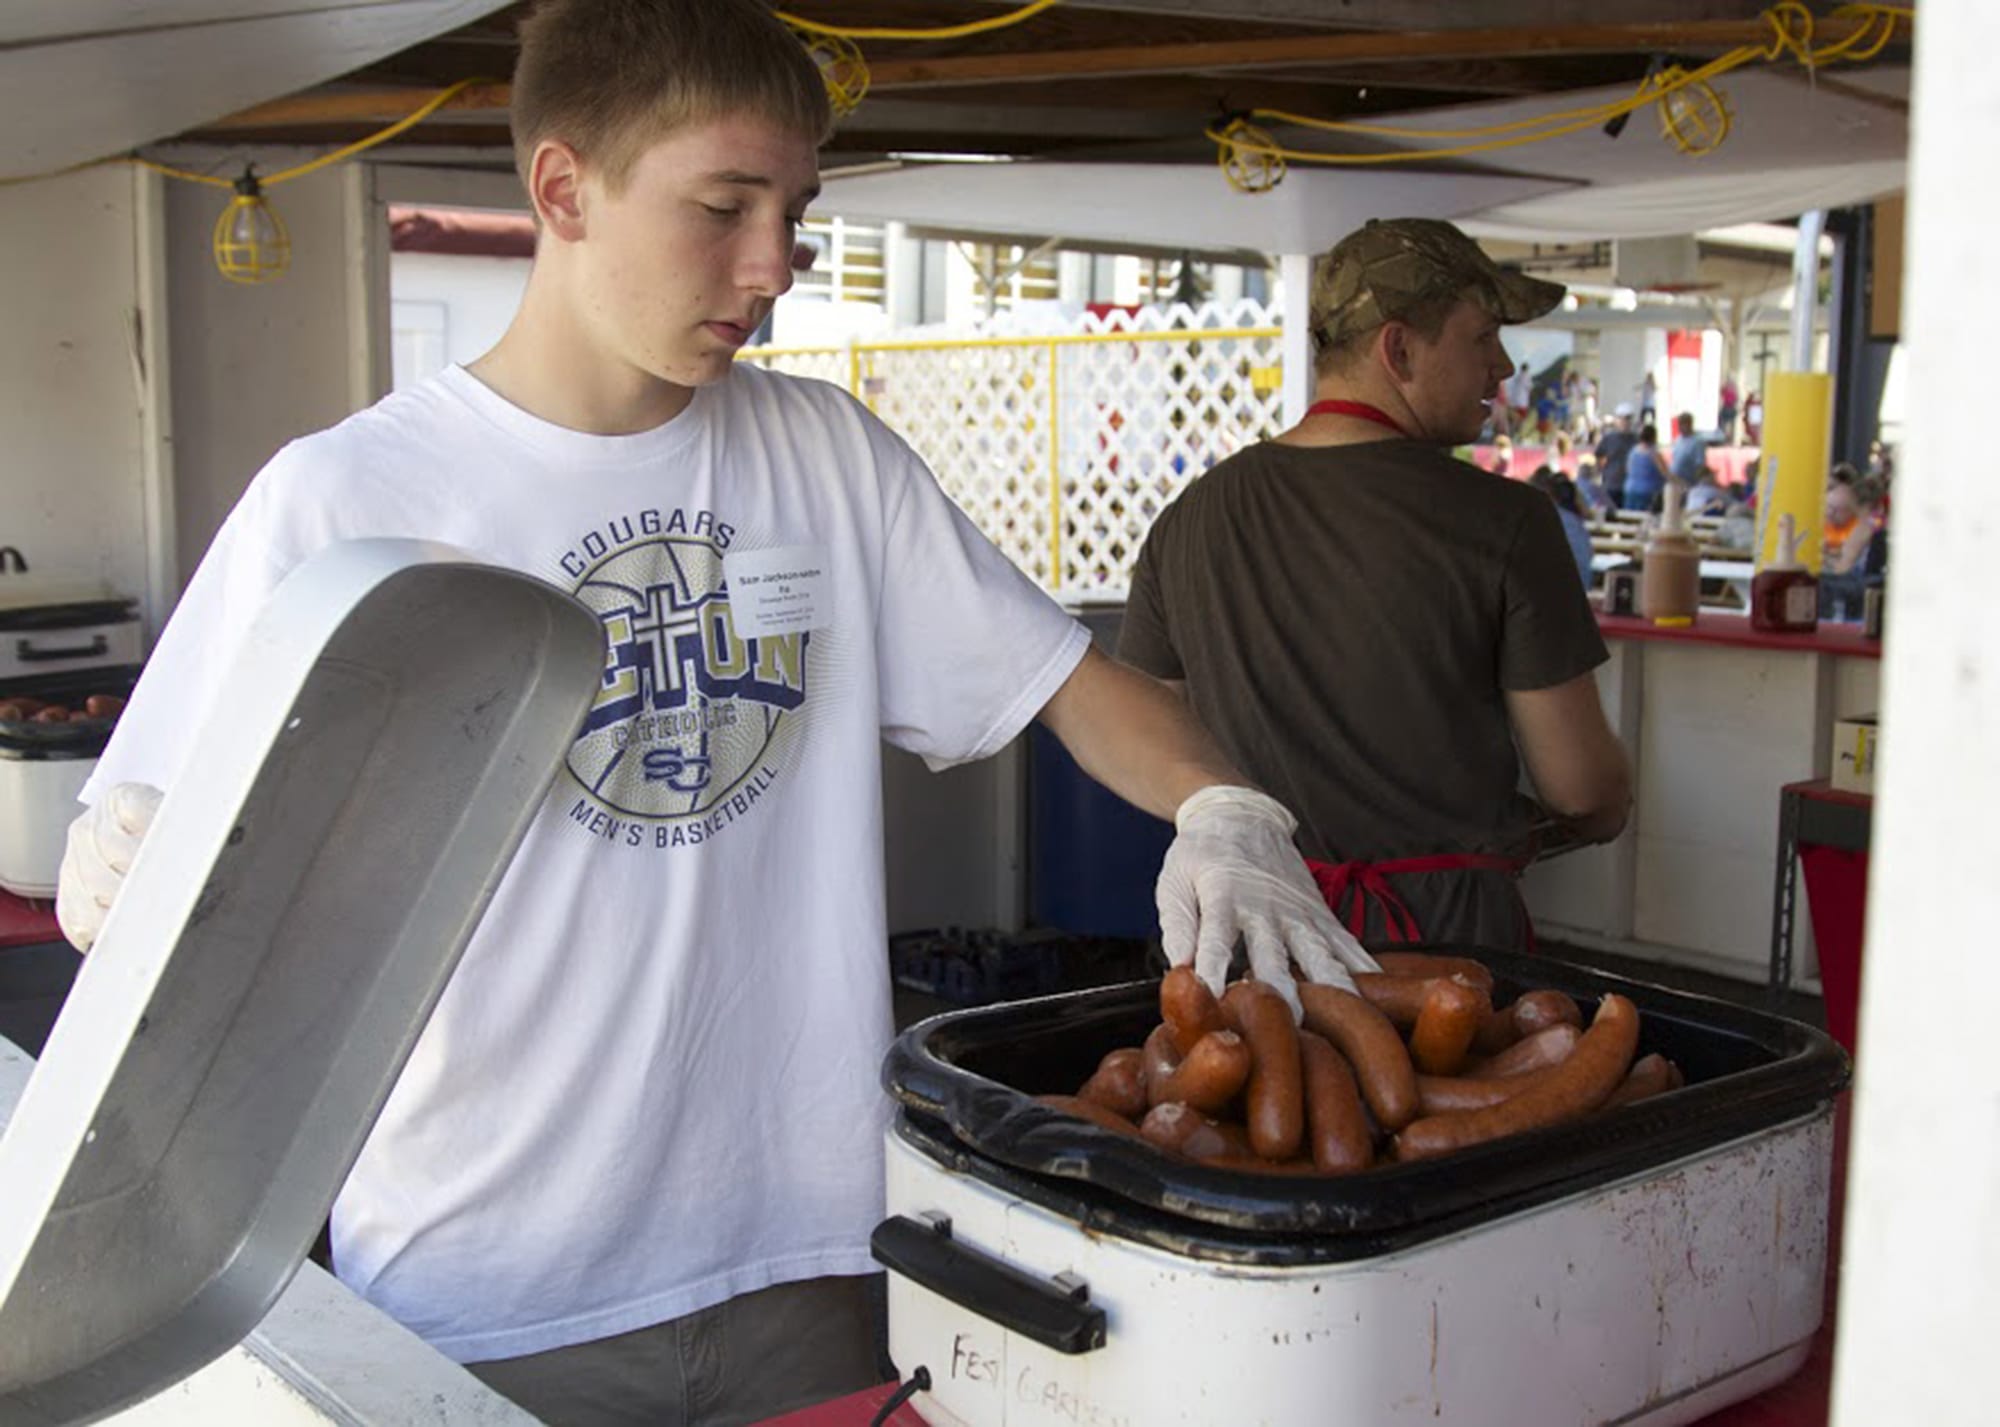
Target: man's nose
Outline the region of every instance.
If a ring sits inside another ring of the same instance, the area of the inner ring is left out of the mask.
[[[760,296],[775,298],[787,292],[794,283],[797,246],[788,232],[781,240],[756,242],[746,254],[739,270],[739,280],[746,289]]]

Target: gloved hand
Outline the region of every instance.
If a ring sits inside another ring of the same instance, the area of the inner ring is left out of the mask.
[[[63,935],[80,950],[88,951],[96,939],[162,799],[161,790],[142,783],[130,782],[116,785],[71,823],[59,875],[56,913]]]
[[[1379,965],[1331,913],[1291,838],[1297,821],[1277,800],[1250,788],[1217,785],[1197,791],[1176,810],[1177,837],[1166,854],[1156,891],[1164,950],[1171,965],[1193,964],[1198,975],[1218,996],[1223,990],[1234,946],[1239,934],[1247,944],[1251,974],[1281,993],[1298,1019],[1302,1012],[1289,963],[1295,960],[1308,980],[1353,991],[1352,970],[1379,971]]]

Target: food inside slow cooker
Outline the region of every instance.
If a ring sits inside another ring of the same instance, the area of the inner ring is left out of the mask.
[[[1394,952],[1377,954],[1384,971],[1356,975],[1359,995],[1331,987],[1300,984],[1305,1025],[1296,1027],[1282,998],[1256,981],[1237,981],[1218,1001],[1189,967],[1174,968],[1160,985],[1161,1023],[1142,1046],[1113,1049],[1075,1096],[1040,1096],[1040,1103],[1150,1144],[1168,1156],[1236,1169],[1279,1174],[1344,1175],[1392,1162],[1429,1159],[1508,1136],[1612,1111],[1685,1084],[1679,1068],[1659,1054],[1638,1055],[1640,1014],[1628,998],[1607,993],[1586,1025],[1576,1001],[1558,990],[1533,990],[1495,1007],[1495,979],[1482,964],[1466,958]]]
[[[93,720],[112,721],[122,710],[126,701],[123,697],[106,694],[88,695],[79,705],[44,700],[24,695],[12,696],[0,701],[0,723],[60,723]]]

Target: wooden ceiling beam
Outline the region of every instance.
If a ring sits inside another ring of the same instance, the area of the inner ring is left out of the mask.
[[[1527,59],[1543,55],[1652,54],[1710,55],[1768,43],[1771,31],[1764,22],[1718,21],[1589,24],[1547,28],[1304,35],[1280,38],[965,56],[909,60],[870,58],[871,91],[890,91],[970,83],[1024,83],[1055,79],[1237,70],[1349,62],[1457,62],[1488,59]],[[1821,19],[1817,37],[1822,44],[1841,40],[1872,21]],[[1901,22],[1898,38],[1907,39],[1909,24]]]
[[[1006,84],[1156,75],[1253,73],[1261,69],[1296,71],[1302,66],[1355,63],[1449,65],[1496,60],[1519,61],[1544,56],[1671,53],[1706,54],[1764,42],[1769,34],[1764,24],[1733,21],[1576,25],[1561,28],[1439,31],[1387,34],[1324,34],[1195,43],[975,55],[909,60],[871,57],[871,93],[895,93],[978,84]],[[436,91],[393,88],[308,93],[253,107],[202,126],[205,135],[324,123],[394,121],[421,107]],[[506,109],[512,86],[494,82],[473,87],[450,100],[445,110],[472,112]],[[1821,20],[1820,43],[1838,40],[1866,21]]]
[[[348,123],[382,125],[406,117],[434,98],[437,89],[396,87],[347,90],[315,90],[264,103],[203,125],[196,133],[205,136],[277,128]],[[506,112],[512,95],[510,83],[476,85],[453,97],[438,113]]]
[[[1315,24],[1346,29],[1397,30],[1447,30],[1457,28],[1521,28],[1585,24],[1601,20],[1610,8],[1625,22],[1751,20],[1768,7],[1770,0],[1617,0],[1613,7],[1600,0],[1066,0],[1065,8],[1158,16],[1198,15],[1211,20],[1233,19]]]

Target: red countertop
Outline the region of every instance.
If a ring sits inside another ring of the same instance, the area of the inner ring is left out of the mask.
[[[26,900],[0,890],[0,949],[60,940],[61,935],[51,902]]]
[[[1703,610],[1693,624],[1685,627],[1660,626],[1642,618],[1597,613],[1599,629],[1606,639],[1650,640],[1877,659],[1881,659],[1882,641],[1863,637],[1860,624],[1823,622],[1816,631],[1806,634],[1775,634],[1753,630],[1747,614]]]

